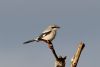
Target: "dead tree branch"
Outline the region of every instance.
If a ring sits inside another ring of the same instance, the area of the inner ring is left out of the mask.
[[[49,48],[52,52],[56,60],[55,63],[55,67],[65,67],[66,61],[65,63],[66,57],[67,56],[64,57],[60,56],[58,57],[56,53],[52,43],[49,41],[41,40],[46,43],[47,43]],[[78,48],[76,52],[71,60],[71,67],[77,67],[78,62],[82,51],[85,46],[85,44],[81,42],[78,47]]]
[[[52,42],[44,40],[41,41],[46,42],[44,43],[48,44],[48,48],[51,50],[56,60],[58,60],[58,57],[53,46]]]
[[[56,59],[55,63],[55,67],[65,67],[65,64],[66,56],[64,57],[60,56],[58,57],[53,46],[54,45],[52,44],[47,43],[49,44],[47,45],[53,45],[48,48],[52,49],[51,50],[53,54]]]
[[[78,47],[78,48],[76,52],[71,60],[71,67],[77,67],[78,62],[82,51],[85,46],[85,44],[81,42]]]
[[[47,44],[50,45],[49,47],[51,50],[56,60],[58,60],[58,57],[53,46],[53,44]]]
[[[53,46],[52,42],[48,41],[42,40],[43,42],[47,43],[49,48],[52,52],[56,60],[55,63],[55,67],[65,67],[65,64],[66,56],[64,57],[60,56],[58,57]]]
[[[66,56],[64,57],[60,56],[58,57],[56,53],[52,43],[48,43],[48,46],[51,50],[56,60],[55,63],[55,67],[65,67],[65,64]]]

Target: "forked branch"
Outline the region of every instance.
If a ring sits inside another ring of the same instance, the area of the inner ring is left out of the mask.
[[[65,67],[66,61],[65,63],[66,57],[67,56],[64,57],[60,56],[58,57],[56,53],[52,43],[49,41],[45,41],[43,42],[47,43],[49,48],[52,52],[56,60],[55,63],[55,67]],[[85,46],[85,44],[81,42],[78,47],[77,51],[76,52],[71,60],[71,67],[77,67],[78,62],[82,51]]]

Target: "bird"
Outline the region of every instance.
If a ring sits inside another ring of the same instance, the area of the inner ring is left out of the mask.
[[[43,41],[47,42],[52,44],[53,39],[54,40],[57,33],[57,31],[60,27],[60,26],[53,24],[54,25],[50,25],[40,34],[42,35],[40,35],[34,39],[29,40],[24,42],[23,44],[25,44],[30,43],[36,41],[36,42]]]

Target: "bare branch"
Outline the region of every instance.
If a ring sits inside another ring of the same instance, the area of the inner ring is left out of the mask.
[[[50,49],[51,49],[52,52],[56,60],[58,60],[58,57],[53,46],[53,44],[48,44]]]
[[[48,46],[51,50],[56,60],[55,63],[55,67],[65,67],[65,64],[66,56],[64,57],[60,56],[58,57],[56,53],[52,43],[48,43]]]
[[[85,44],[81,42],[78,47],[78,48],[76,52],[71,60],[71,67],[77,67],[78,62],[82,51],[85,46]]]

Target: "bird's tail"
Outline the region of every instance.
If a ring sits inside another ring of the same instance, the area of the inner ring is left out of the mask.
[[[31,43],[32,42],[37,41],[35,40],[27,40],[29,41],[25,41],[23,44]]]

